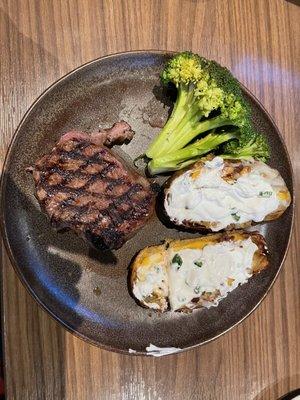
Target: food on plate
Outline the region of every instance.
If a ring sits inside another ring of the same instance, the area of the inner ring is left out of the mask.
[[[255,159],[263,161],[267,159],[269,152],[268,145],[264,136],[258,134],[250,127],[244,127],[242,130],[224,131],[217,133],[209,133],[203,138],[198,140],[182,149],[170,153],[152,160],[148,164],[148,170],[151,175],[180,170],[192,164],[202,156],[213,151],[219,146],[218,152],[218,156],[224,159],[238,159],[247,160]],[[229,140],[231,141],[222,146],[219,145]]]
[[[149,159],[148,170],[152,175],[164,172],[178,170],[191,164],[204,154],[212,151],[230,158],[247,158],[252,157],[265,161],[269,158],[269,148],[265,138],[254,129],[251,120],[251,110],[243,95],[239,82],[235,79],[229,70],[212,61],[189,52],[184,52],[176,55],[169,60],[161,74],[162,82],[167,85],[171,84],[177,87],[177,98],[170,117],[161,131],[154,139],[146,151],[146,155]],[[208,135],[200,140],[199,135]]]
[[[164,311],[168,308],[168,302],[169,286],[168,275],[167,260],[166,245],[161,245],[157,246],[150,246],[140,251],[135,259],[131,269],[131,285],[134,296],[144,305],[147,307]]]
[[[281,216],[291,202],[291,197],[284,181],[278,171],[270,167],[261,161],[239,160],[224,159],[220,157],[210,156],[198,161],[184,170],[176,173],[167,181],[165,190],[164,207],[166,213],[170,220],[177,225],[197,229],[209,229],[213,231],[218,231],[223,229],[244,228],[258,222],[273,220]]]
[[[148,247],[140,251],[133,263],[131,270],[131,285],[132,293],[141,305],[158,311],[189,311],[197,308],[215,306],[232,291],[240,285],[246,283],[251,276],[267,268],[268,264],[266,244],[263,236],[256,232],[232,231],[224,233],[213,234],[193,239],[167,241],[164,245]]]
[[[132,139],[134,135],[134,132],[131,127],[127,122],[122,120],[123,121],[116,122],[111,128],[101,129],[97,132],[91,135],[98,144],[103,144],[109,147],[115,144],[121,144]]]
[[[98,248],[116,249],[120,247],[144,225],[154,210],[155,196],[155,191],[148,180],[126,166],[123,160],[108,149],[104,144],[112,144],[131,139],[133,135],[131,128],[126,122],[122,121],[115,124],[112,128],[91,134],[73,131],[63,135],[51,151],[38,160],[34,167],[30,168],[34,178],[36,187],[36,196],[42,208],[48,215],[54,227],[60,229],[71,229]]]

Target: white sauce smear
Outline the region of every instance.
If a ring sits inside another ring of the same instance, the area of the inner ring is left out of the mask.
[[[223,159],[219,157],[215,157],[212,161],[207,161],[201,170],[198,177],[191,177],[191,171],[187,171],[174,180],[172,183],[165,201],[165,208],[167,213],[171,219],[181,223],[185,220],[212,222],[216,224],[210,228],[214,231],[218,231],[234,223],[242,223],[250,221],[260,222],[269,214],[276,210],[280,203],[277,193],[285,184],[278,172],[261,162],[244,162],[251,167],[249,172],[241,176],[234,182],[230,183],[222,178],[222,171],[224,167]]]

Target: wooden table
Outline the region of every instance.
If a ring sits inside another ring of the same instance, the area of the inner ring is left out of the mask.
[[[81,0],[2,0],[0,15],[1,49],[1,158],[3,159],[11,137],[23,114],[37,96],[56,79],[83,63],[106,54],[135,49],[161,49],[176,50],[191,49],[209,58],[213,58],[232,69],[235,74],[262,102],[275,120],[283,134],[293,162],[296,180],[296,193],[300,195],[300,134],[299,130],[300,78],[300,7],[284,0],[118,0],[111,1]],[[254,313],[240,325],[219,339],[201,348],[178,355],[160,359],[123,356],[90,346],[67,332],[39,308],[23,287],[13,270],[3,249],[2,256],[3,270],[3,324],[7,399],[12,400],[72,400],[149,400],[209,400],[272,400],[300,385],[300,245],[300,212],[298,207],[290,250],[281,274],[268,296]]]

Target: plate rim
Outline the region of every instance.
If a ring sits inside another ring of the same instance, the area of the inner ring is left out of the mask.
[[[7,149],[1,173],[0,192],[0,230],[6,252],[16,274],[27,291],[42,309],[53,319],[69,332],[75,336],[96,347],[121,354],[135,356],[147,356],[152,355],[145,351],[141,351],[129,352],[129,349],[123,349],[107,345],[94,340],[79,332],[71,327],[57,315],[52,311],[48,307],[35,293],[31,286],[22,273],[12,251],[8,237],[4,215],[5,192],[5,187],[7,180],[8,163],[15,142],[24,122],[38,103],[56,86],[79,71],[100,61],[112,58],[116,58],[126,55],[166,55],[179,53],[176,51],[148,49],[150,50],[135,50],[113,53],[93,59],[71,70],[56,80],[41,93],[33,102],[22,117],[14,132]],[[237,326],[252,314],[261,304],[271,290],[281,271],[285,262],[287,254],[289,250],[292,237],[295,219],[295,180],[293,167],[288,150],[282,135],[273,118],[260,101],[244,84],[240,82],[242,89],[262,110],[271,123],[278,136],[287,156],[288,163],[291,173],[291,202],[290,207],[292,212],[291,219],[291,225],[287,245],[281,263],[275,275],[266,291],[257,303],[245,316],[230,327],[213,337],[195,345],[179,348],[171,354],[164,355],[164,357],[185,352],[204,345],[217,339]],[[4,318],[4,312],[1,317]]]

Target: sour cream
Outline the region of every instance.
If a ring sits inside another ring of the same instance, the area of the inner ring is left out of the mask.
[[[210,228],[214,231],[218,231],[227,227],[232,224],[240,224],[252,221],[261,222],[268,215],[282,207],[286,208],[289,204],[290,197],[285,184],[278,171],[259,161],[244,161],[242,165],[249,167],[245,173],[239,175],[237,179],[224,179],[224,162],[222,158],[216,157],[210,161],[207,161],[200,167],[186,171],[177,177],[171,184],[166,196],[164,204],[166,212],[172,221],[181,224],[187,221],[199,223],[203,222],[210,223]],[[287,196],[281,198],[280,194],[283,190]]]
[[[252,275],[252,263],[254,254],[258,248],[256,244],[252,242],[251,237],[246,240],[223,242],[206,246],[202,249],[190,249],[186,248],[176,252],[171,252],[168,272],[169,278],[169,301],[172,310],[178,310],[184,306],[188,306],[192,299],[201,297],[203,293],[213,293],[219,290],[219,294],[214,302],[205,301],[203,305],[208,307],[216,304],[239,285],[245,283]]]

